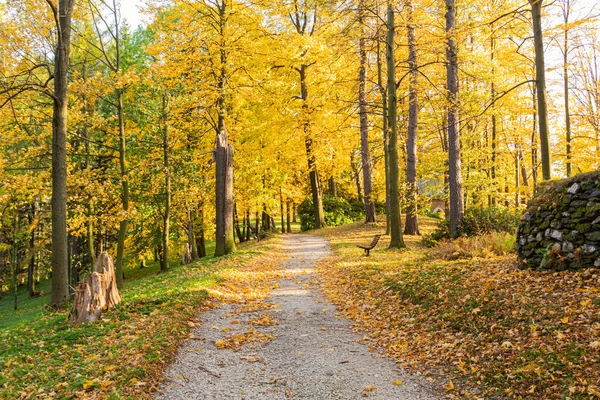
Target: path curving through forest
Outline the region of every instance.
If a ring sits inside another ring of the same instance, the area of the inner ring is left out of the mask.
[[[201,326],[193,331],[195,340],[188,340],[180,350],[174,363],[167,369],[164,382],[159,391],[158,399],[338,399],[342,400],[364,398],[410,400],[439,398],[427,383],[398,369],[393,361],[370,351],[365,345],[359,343],[360,336],[353,332],[350,321],[336,313],[335,306],[327,301],[311,282],[315,278],[313,264],[330,253],[327,241],[323,237],[307,235],[288,235],[283,238],[290,258],[283,265],[290,273],[290,279],[281,281],[266,301],[279,305],[269,310],[278,325],[261,326],[260,330],[275,338],[262,345],[249,344],[236,351],[216,347],[215,343],[223,337],[223,331],[233,334],[246,331],[251,327],[250,321],[257,318],[259,312],[235,313],[234,305],[225,305],[200,315]]]

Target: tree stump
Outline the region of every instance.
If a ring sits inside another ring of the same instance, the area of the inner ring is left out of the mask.
[[[184,265],[188,264],[192,262],[192,248],[189,243],[186,243],[185,247],[184,252],[182,255],[182,259],[181,264]]]
[[[117,287],[113,260],[107,252],[102,252],[99,256],[94,266],[92,274],[78,284],[72,309],[70,315],[70,323],[77,324],[84,322],[92,322],[99,319],[103,311],[120,303],[121,298]]]

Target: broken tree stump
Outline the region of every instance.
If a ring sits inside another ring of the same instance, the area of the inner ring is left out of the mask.
[[[189,243],[186,243],[185,247],[184,252],[182,255],[181,262],[182,265],[190,264],[192,261],[192,248]]]
[[[93,322],[100,318],[102,311],[106,310],[120,303],[121,299],[117,286],[113,261],[107,252],[102,252],[98,257],[91,274],[85,279],[79,282],[76,289],[75,297],[70,315],[70,323],[77,324],[84,322]]]

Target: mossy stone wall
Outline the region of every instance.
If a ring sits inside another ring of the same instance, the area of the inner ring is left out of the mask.
[[[518,231],[516,244],[518,256],[524,267],[539,269],[553,269],[558,270],[596,267],[600,267],[600,170],[591,173],[583,174],[567,179],[547,182],[541,185],[536,196],[529,202],[528,207],[522,218]]]

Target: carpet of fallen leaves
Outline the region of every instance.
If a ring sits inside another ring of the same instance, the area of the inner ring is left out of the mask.
[[[514,255],[483,259],[479,258],[445,261],[419,245],[419,237],[405,237],[409,251],[388,250],[389,237],[383,237],[379,247],[368,258],[354,245],[369,243],[373,235],[385,231],[382,220],[375,225],[355,224],[321,231],[331,242],[335,254],[319,265],[324,291],[343,313],[355,321],[358,329],[365,331],[365,340],[398,361],[399,365],[420,374],[431,375],[441,382],[450,397],[460,398],[581,399],[600,398],[600,270],[587,270],[575,272],[539,272],[517,269]],[[432,227],[432,220],[422,219],[422,231]]]
[[[164,274],[150,276],[129,282],[123,292],[123,302],[103,315],[98,323],[72,326],[67,323],[67,313],[40,312],[35,318],[24,319],[0,330],[0,399],[43,399],[150,398],[160,382],[163,369],[172,359],[184,338],[190,336],[190,330],[197,326],[196,318],[199,312],[223,301],[236,301],[248,307],[261,308],[260,302],[279,273],[278,269],[284,256],[279,239],[275,238],[268,241],[244,245],[241,250],[230,256],[219,259],[210,258],[185,266],[174,268]],[[231,338],[232,342],[270,339],[266,337],[257,338],[253,329],[241,339]]]

